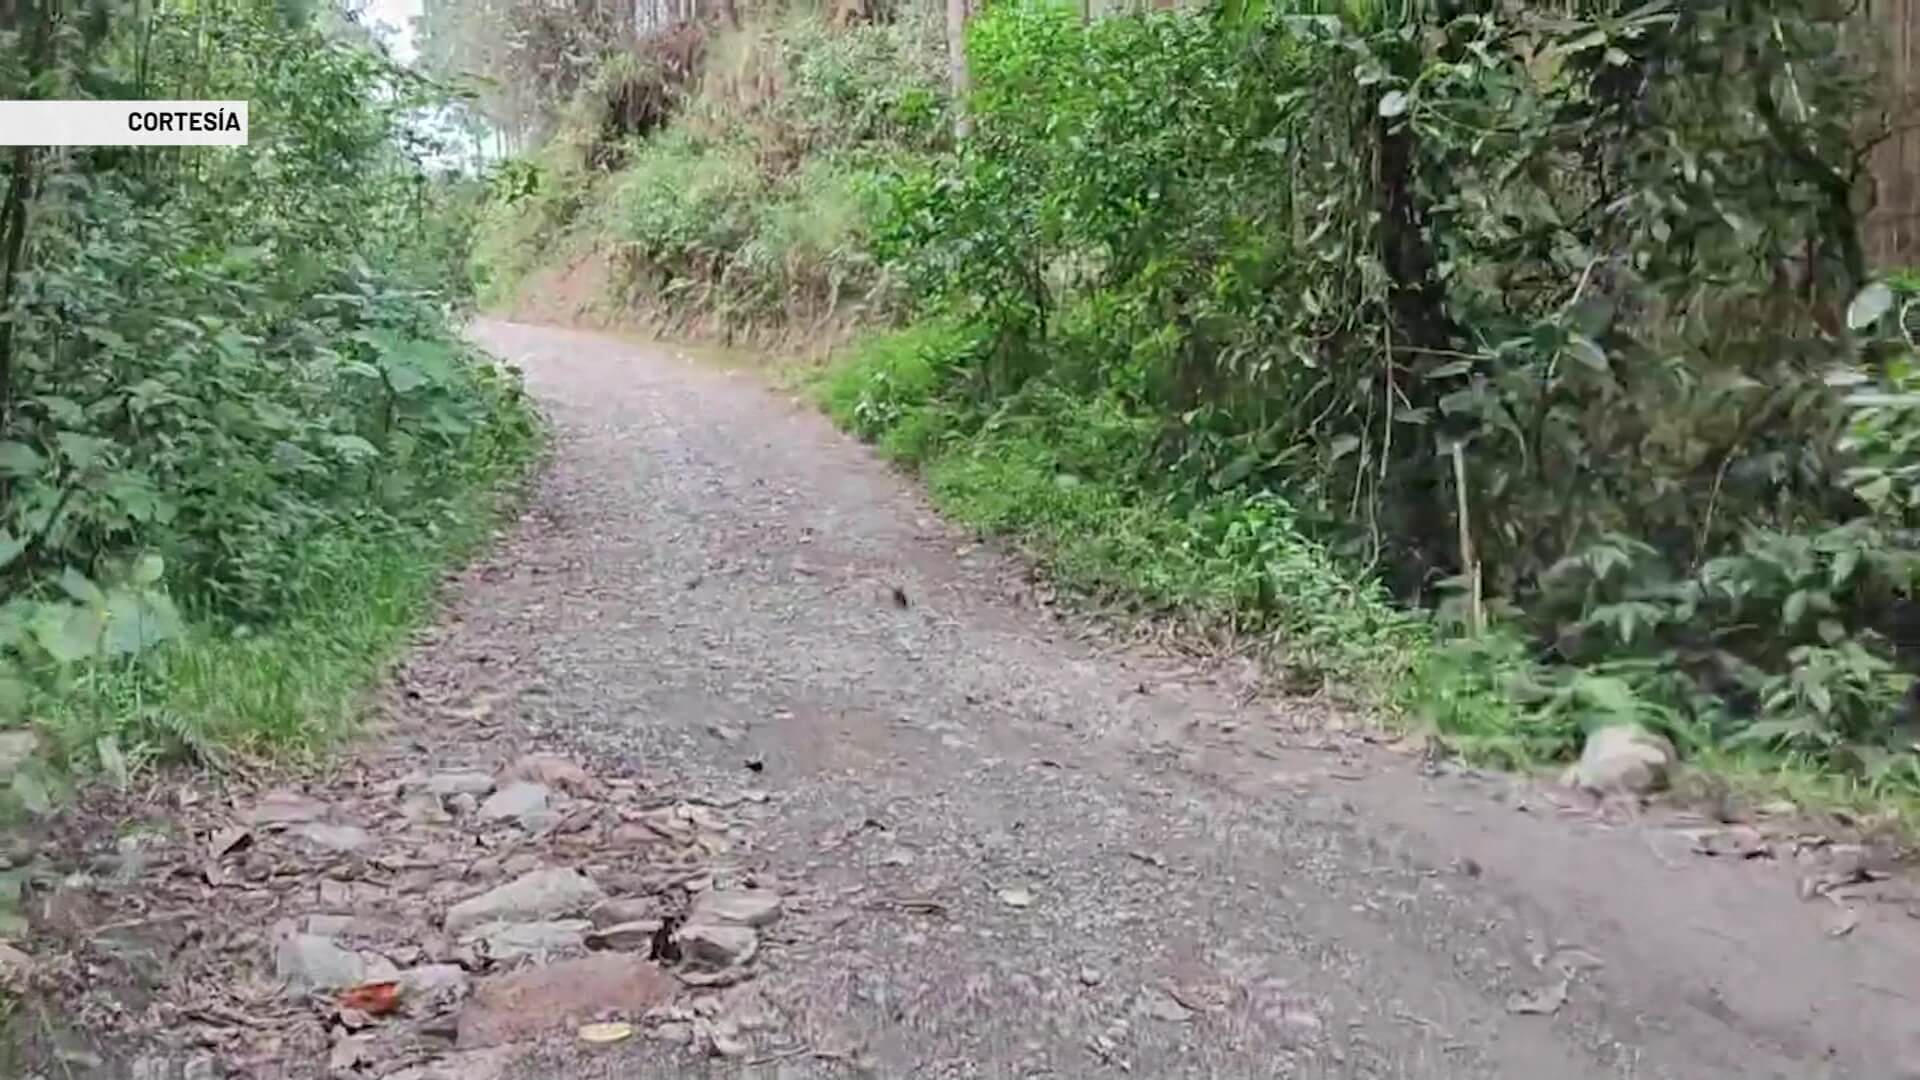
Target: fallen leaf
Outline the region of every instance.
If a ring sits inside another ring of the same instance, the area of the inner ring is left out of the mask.
[[[634,1029],[631,1024],[620,1022],[608,1022],[583,1025],[578,1031],[579,1038],[587,1043],[602,1044],[622,1041],[632,1036]]]
[[[395,981],[382,981],[362,984],[343,991],[338,1002],[342,1009],[357,1010],[371,1016],[385,1015],[397,1010],[399,1003],[399,983]]]
[[[1828,936],[1838,938],[1851,933],[1859,923],[1858,913],[1835,897],[1829,896],[1836,908],[1838,913],[1828,925],[1826,931]]]

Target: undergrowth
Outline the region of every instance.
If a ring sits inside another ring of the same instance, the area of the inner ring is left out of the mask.
[[[896,161],[922,159],[945,140],[949,113],[939,88],[937,24],[919,14],[892,24],[831,31],[810,15],[792,15],[750,24],[709,41],[699,76],[676,89],[670,118],[643,134],[607,133],[604,84],[627,63],[618,57],[560,112],[559,132],[537,152],[499,171],[472,265],[483,303],[511,304],[534,271],[581,257],[602,257],[613,267],[602,306],[646,316],[662,331],[694,330],[731,341],[808,332],[881,319],[900,305],[897,284],[873,254],[871,223],[880,211],[876,189]]]
[[[99,18],[43,4],[0,34],[0,94],[11,97],[248,99],[251,141],[244,147],[21,149],[1,163],[0,319],[0,730],[39,751],[24,765],[7,762],[5,803],[43,811],[61,772],[99,772],[122,782],[149,760],[308,749],[340,729],[357,693],[421,614],[435,575],[485,528],[495,496],[531,459],[538,427],[517,375],[460,341],[477,184],[422,163],[437,147],[412,119],[446,93],[301,9],[263,0],[206,10],[183,4],[97,5]]]
[[[1244,632],[1273,633],[1307,682],[1355,686],[1470,752],[1516,763],[1570,756],[1593,727],[1631,722],[1665,732],[1689,758],[1751,773],[1781,768],[1826,777],[1830,797],[1910,798],[1920,790],[1905,633],[1914,582],[1911,347],[1899,331],[1904,281],[1866,276],[1854,220],[1828,201],[1806,154],[1846,170],[1861,92],[1821,15],[1765,31],[1734,10],[1706,14],[1716,33],[1656,11],[1551,24],[1518,14],[1437,21],[1421,10],[1313,13],[1248,8],[1095,22],[1049,4],[994,7],[970,30],[975,134],[954,153],[904,167],[889,180],[876,246],[937,321],[871,344],[826,384],[835,417],[923,472],[938,498],[962,518],[1028,538],[1071,583]],[[1780,71],[1824,79],[1825,106],[1790,120],[1744,101],[1708,115],[1720,56],[1737,41]],[[1663,76],[1619,90],[1610,70],[1658,63]],[[1640,95],[1626,112],[1608,94]]]

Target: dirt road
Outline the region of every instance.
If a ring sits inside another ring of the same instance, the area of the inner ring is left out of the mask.
[[[479,607],[544,604],[535,646],[550,693],[532,708],[538,726],[596,761],[619,761],[686,788],[767,790],[750,861],[796,899],[757,981],[794,1053],[740,1075],[831,1076],[862,1058],[877,1077],[1632,1077],[1889,1077],[1920,1066],[1920,923],[1895,906],[1865,905],[1852,932],[1837,937],[1829,905],[1799,899],[1791,865],[1701,859],[1672,828],[1563,813],[1544,790],[1370,750],[1280,702],[1239,705],[1236,690],[1193,678],[1167,657],[1094,648],[1024,596],[1022,568],[936,520],[912,487],[803,406],[667,351],[574,332],[497,323],[481,328],[484,344],[520,365],[560,431],[558,458],[536,508],[552,524],[536,579],[490,586]],[[543,1055],[526,1076],[707,1076],[641,1042],[625,1053]]]
[[[1833,852],[1743,831],[1738,854],[1707,858],[1684,821],[1592,812],[1550,788],[1385,751],[1313,703],[1263,700],[1166,655],[1114,645],[1041,601],[1020,562],[936,520],[909,481],[759,380],[604,336],[487,322],[477,336],[523,369],[558,432],[555,453],[524,516],[450,585],[447,610],[382,693],[381,724],[347,756],[309,777],[174,778],[90,807],[44,840],[25,951],[0,946],[0,972],[29,967],[48,997],[20,1013],[27,1075],[150,1080],[382,1077],[392,1080],[563,1080],[667,1078],[1364,1077],[1535,1080],[1920,1077],[1920,907],[1897,879],[1803,901],[1796,885]],[[586,1042],[582,1023],[628,1022],[609,1043]]]

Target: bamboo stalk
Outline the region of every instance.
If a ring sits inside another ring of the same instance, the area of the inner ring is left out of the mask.
[[[1467,494],[1463,442],[1454,442],[1450,447],[1456,492],[1459,544],[1462,564],[1469,580],[1469,629],[1476,638],[1484,632],[1485,620],[1481,566],[1474,552]]]

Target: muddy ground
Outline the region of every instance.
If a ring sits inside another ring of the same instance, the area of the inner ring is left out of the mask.
[[[1325,704],[1253,695],[1243,675],[1121,640],[1064,612],[1021,562],[936,519],[914,488],[801,404],[670,350],[575,332],[488,322],[479,339],[520,366],[558,429],[555,455],[521,519],[449,586],[446,612],[382,690],[369,736],[320,776],[165,776],[129,794],[97,791],[13,862],[28,867],[31,932],[0,952],[0,974],[30,991],[12,1018],[16,1075],[198,1080],[229,1076],[505,1080],[680,1077],[1310,1077],[1503,1078],[1920,1077],[1920,905],[1907,877],[1882,877],[1875,853],[1783,809],[1738,808],[1727,823],[1665,807],[1592,802],[1538,781],[1478,772],[1396,747]]]

